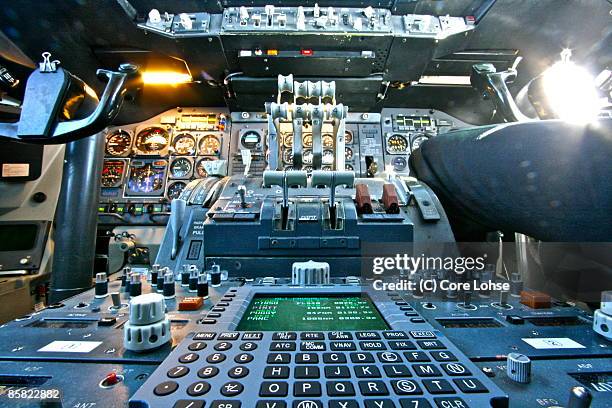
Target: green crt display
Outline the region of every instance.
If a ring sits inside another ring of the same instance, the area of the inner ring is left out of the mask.
[[[266,296],[256,295],[251,301],[236,330],[243,331],[344,331],[367,330],[387,330],[389,327],[369,297],[361,296],[277,296]]]

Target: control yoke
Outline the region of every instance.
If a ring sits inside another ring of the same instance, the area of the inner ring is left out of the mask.
[[[516,79],[517,73],[516,66],[520,62],[520,58],[516,59],[514,66],[505,71],[497,72],[493,64],[487,63],[473,65],[470,80],[472,86],[481,93],[492,100],[496,108],[507,122],[530,121],[531,119],[522,113],[518,107],[506,84],[508,82],[512,82]]]
[[[136,89],[139,79],[137,66],[130,64],[122,64],[118,71],[98,70],[96,76],[108,82],[99,100],[92,89],[81,80],[64,69],[56,66],[58,62],[49,63],[49,53],[44,53],[45,62],[41,63],[39,69],[34,70],[28,79],[19,121],[15,123],[0,123],[0,139],[7,139],[33,143],[52,144],[66,143],[94,135],[110,125],[118,113],[128,90]],[[83,109],[91,113],[81,118]]]

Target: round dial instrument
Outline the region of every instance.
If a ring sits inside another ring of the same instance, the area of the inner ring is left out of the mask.
[[[346,160],[352,160],[353,158],[353,150],[349,147],[345,147],[345,156]]]
[[[354,171],[354,169],[352,165],[350,164],[345,164],[345,170],[348,171]]]
[[[417,134],[411,138],[411,151],[413,151],[419,148],[422,143],[428,139],[427,135],[421,134]]]
[[[106,154],[113,156],[120,156],[125,154],[129,151],[131,143],[131,137],[129,133],[123,130],[117,130],[107,135],[106,140]]]
[[[387,143],[387,149],[389,153],[405,153],[408,149],[408,143],[407,139],[403,136],[399,134],[394,134],[388,138]]]
[[[119,160],[106,160],[103,167],[101,179],[101,185],[104,187],[117,187],[120,183],[122,179],[125,168],[125,161]]]
[[[199,150],[201,155],[218,155],[221,149],[221,144],[219,140],[216,136],[212,135],[205,135],[199,142]]]
[[[322,163],[325,164],[332,164],[334,161],[334,152],[331,150],[327,149],[323,151],[322,158]]]
[[[169,142],[169,137],[168,133],[164,128],[158,127],[148,127],[137,134],[135,141],[135,147],[141,152],[145,154],[159,154],[161,150],[167,147]]]
[[[173,161],[170,166],[170,175],[174,178],[185,178],[190,176],[192,171],[193,166],[191,161],[187,158],[178,158]]]
[[[170,201],[179,198],[182,192],[186,186],[186,183],[182,182],[178,181],[180,182],[175,182],[170,185],[167,190],[167,196]]]
[[[351,144],[353,141],[353,136],[352,132],[348,131],[345,131],[345,143],[347,144]]]
[[[293,135],[291,134],[286,134],[283,138],[283,145],[288,148],[292,148],[293,144]]]
[[[216,159],[208,157],[207,157],[205,157],[201,159],[196,163],[196,173],[197,177],[202,178],[204,178],[208,176],[207,172],[204,166],[204,163],[208,161],[212,161]]]
[[[302,142],[304,147],[312,147],[313,141],[312,134],[308,133],[303,135]]]
[[[330,134],[324,134],[322,137],[322,143],[323,147],[329,149],[333,148],[334,144],[334,139],[332,135]]]
[[[293,164],[293,154],[292,150],[286,149],[283,151],[282,157],[283,155],[283,162],[286,164]]]
[[[302,160],[304,164],[312,164],[313,159],[313,155],[312,150],[308,149],[305,149],[303,152]]]
[[[253,149],[257,148],[261,141],[261,136],[259,132],[253,130],[249,130],[242,135],[241,139],[241,143],[244,148],[249,149]]]
[[[174,150],[177,155],[193,155],[195,152],[196,143],[194,138],[191,134],[186,133],[178,135],[175,139],[174,144]]]

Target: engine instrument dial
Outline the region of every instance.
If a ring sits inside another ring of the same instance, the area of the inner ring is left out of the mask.
[[[283,145],[288,148],[292,148],[293,144],[293,135],[291,134],[286,134],[283,139]]]
[[[126,165],[125,161],[121,160],[105,160],[102,172],[101,181],[101,185],[104,187],[118,187],[122,180]]]
[[[106,154],[112,156],[120,156],[125,154],[129,152],[130,147],[131,143],[131,138],[130,134],[126,131],[122,130],[117,130],[107,135],[106,140]]]
[[[195,139],[192,135],[187,133],[179,134],[175,139],[174,144],[174,150],[177,155],[194,155],[195,151],[196,144]]]
[[[304,164],[308,164],[308,165],[312,164],[313,158],[313,154],[312,150],[309,149],[305,149],[303,152],[302,160]]]
[[[329,165],[333,163],[334,161],[334,152],[331,150],[327,149],[323,151],[322,158],[322,163],[325,164]]]
[[[313,141],[312,134],[308,133],[309,134],[304,134],[302,141],[304,147],[312,147]]]
[[[334,139],[332,135],[330,134],[324,134],[322,137],[322,143],[323,147],[329,149],[333,148],[334,144]]]
[[[352,160],[353,158],[353,150],[349,147],[345,147],[345,156],[346,160]]]
[[[398,134],[394,134],[387,139],[387,151],[392,154],[404,153],[408,151],[408,142],[406,138],[402,135]]]
[[[208,176],[207,172],[204,166],[204,163],[208,161],[213,161],[216,159],[209,157],[204,157],[199,160],[196,164],[196,173],[197,177],[202,178],[204,178]]]
[[[142,154],[160,154],[162,150],[168,146],[169,142],[169,136],[167,131],[164,128],[152,126],[145,129],[138,133],[135,140],[135,146]]]
[[[199,142],[199,151],[201,155],[218,155],[221,149],[221,144],[219,140],[216,136],[212,135],[205,135]]]
[[[186,178],[190,177],[192,172],[193,166],[191,161],[187,158],[177,158],[171,163],[170,168],[170,175],[174,178]]]
[[[167,196],[170,201],[179,198],[182,192],[186,186],[186,182],[182,182],[178,181],[180,182],[175,182],[170,185],[167,190]]]
[[[419,148],[420,148],[421,144],[429,138],[426,135],[422,134],[416,134],[418,135],[414,135],[411,139],[411,151],[413,151]]]
[[[283,151],[283,162],[290,165],[293,164],[293,154],[292,150],[286,149],[284,150]]]
[[[353,136],[352,132],[348,131],[345,131],[345,143],[347,144],[351,144],[353,141]]]

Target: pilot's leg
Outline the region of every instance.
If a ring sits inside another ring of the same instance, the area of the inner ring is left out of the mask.
[[[498,230],[509,232],[519,232],[544,241],[569,242],[612,241],[612,120],[601,120],[587,127],[572,125],[556,120],[486,126],[450,132],[430,139],[411,155],[410,164],[413,175],[427,183],[438,195],[449,215],[458,241],[481,241],[484,232]]]

